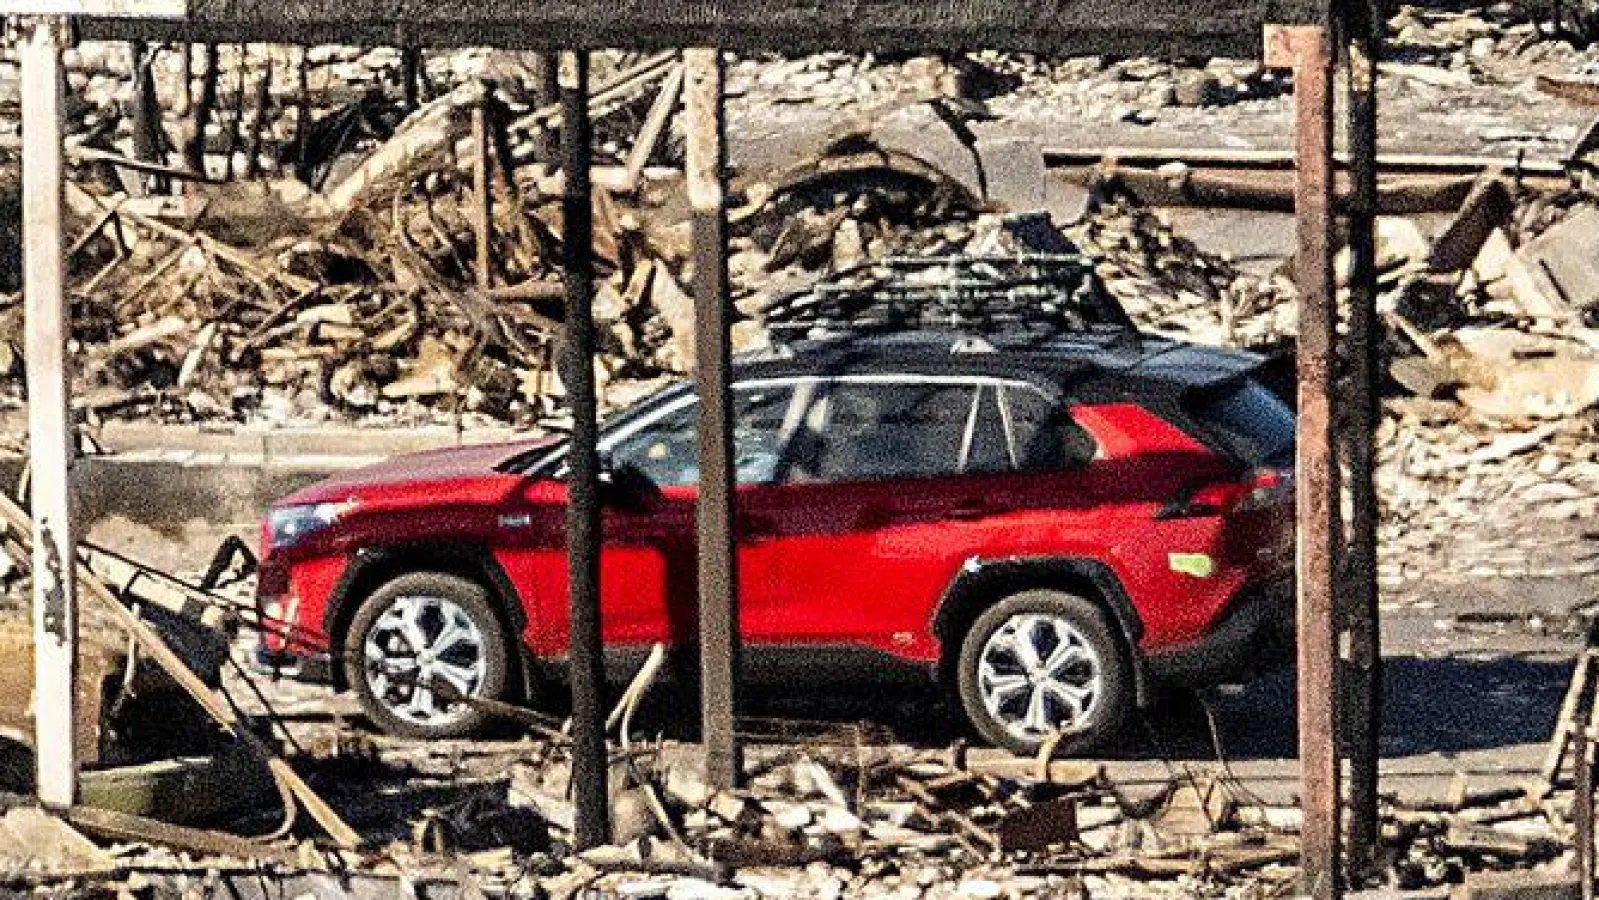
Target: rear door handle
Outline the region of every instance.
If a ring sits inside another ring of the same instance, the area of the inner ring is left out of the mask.
[[[737,519],[737,539],[740,544],[755,544],[768,542],[775,537],[776,523],[771,519],[764,516],[741,515]]]
[[[946,516],[951,519],[966,520],[981,518],[987,515],[989,511],[987,504],[976,500],[961,503],[947,511]]]

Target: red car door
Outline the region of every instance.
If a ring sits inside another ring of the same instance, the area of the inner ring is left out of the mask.
[[[984,380],[936,375],[874,376],[830,378],[814,396],[803,428],[787,443],[783,483],[749,499],[741,510],[752,550],[743,557],[745,583],[768,599],[743,617],[748,640],[795,646],[876,648],[915,658],[934,658],[938,652],[926,635],[927,612],[962,564],[983,543],[982,522],[995,511],[996,490],[1009,476],[977,432]]]
[[[660,493],[631,504],[608,504],[602,514],[604,541],[601,558],[602,634],[607,645],[617,647],[688,641],[697,637],[697,560],[695,522],[698,474],[697,405],[692,395],[602,435],[600,450],[613,469],[630,466],[653,483]],[[511,515],[526,537],[512,533],[500,557],[510,576],[534,606],[525,640],[539,655],[564,655],[569,629],[567,562],[564,535],[566,488],[558,479],[543,479],[527,486],[524,506]],[[788,384],[765,382],[734,387],[735,455],[740,493],[758,489],[777,472],[780,437],[793,390]],[[756,586],[742,597],[746,609],[759,608],[766,600]]]

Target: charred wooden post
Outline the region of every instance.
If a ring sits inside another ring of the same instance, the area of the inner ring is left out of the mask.
[[[75,571],[76,550],[70,471],[75,451],[70,415],[70,382],[66,346],[70,332],[65,292],[63,213],[64,21],[42,18],[26,22],[21,46],[23,243],[29,443],[31,473],[32,549],[37,790],[41,804],[58,809],[69,808],[76,799],[78,759],[74,735],[78,621]]]
[[[568,449],[568,482],[567,537],[569,565],[573,764],[572,787],[575,810],[575,843],[580,850],[608,843],[610,833],[608,800],[600,591],[601,510],[600,505],[597,406],[593,361],[596,351],[596,332],[592,316],[593,276],[593,215],[590,180],[590,125],[588,107],[588,55],[582,52],[566,52],[560,58],[560,87],[563,123],[563,264],[566,288],[565,333],[562,376],[573,420]]]
[[[297,100],[295,134],[295,178],[306,184],[310,184],[312,179],[312,168],[309,157],[310,151],[311,109],[310,86],[310,48],[302,45],[297,68]]]
[[[402,48],[401,65],[401,77],[403,97],[403,107],[406,113],[414,112],[421,106],[421,81],[424,62],[421,48],[413,45]]]
[[[493,202],[492,170],[494,150],[488,119],[489,90],[483,85],[483,94],[473,108],[472,117],[474,147],[474,188],[476,195],[476,275],[478,287],[484,291],[493,286],[492,254]]]
[[[185,40],[179,48],[180,58],[179,69],[182,74],[182,82],[180,91],[174,102],[173,113],[180,116],[186,116],[191,113],[194,101],[193,86],[194,43]],[[158,109],[157,122],[160,122]]]
[[[264,135],[269,120],[272,103],[271,91],[274,72],[274,59],[268,56],[264,73],[257,84],[254,102],[255,117],[252,123],[251,136],[247,152],[248,156],[245,173],[246,179],[253,179],[260,174],[260,160],[263,149]]]
[[[1350,638],[1348,709],[1351,819],[1349,834],[1349,872],[1358,879],[1376,871],[1380,837],[1378,798],[1382,667],[1380,643],[1377,556],[1376,429],[1380,419],[1378,353],[1381,332],[1378,324],[1375,228],[1378,202],[1377,120],[1375,89],[1377,52],[1382,33],[1381,18],[1356,2],[1348,24],[1348,136],[1352,190],[1347,209],[1350,256],[1347,404],[1345,447],[1351,512],[1342,576]]]
[[[166,138],[161,128],[161,111],[154,78],[155,55],[145,41],[131,42],[131,54],[134,65],[134,92],[132,116],[133,157],[141,162],[165,163]],[[153,181],[156,191],[164,193],[171,188],[166,178],[158,178]],[[147,178],[145,184],[153,183]]]
[[[232,181],[234,176],[234,157],[242,148],[244,114],[248,89],[248,66],[247,61],[248,49],[246,45],[240,43],[237,47],[238,70],[232,110],[225,135],[223,181]]]
[[[1292,26],[1267,30],[1267,64],[1292,66],[1296,112],[1296,174],[1295,203],[1298,236],[1296,260],[1299,301],[1298,375],[1298,436],[1296,465],[1298,630],[1298,723],[1304,815],[1302,834],[1301,893],[1322,900],[1340,895],[1340,759],[1337,740],[1338,639],[1335,600],[1335,565],[1341,551],[1339,490],[1332,412],[1331,362],[1335,327],[1332,231],[1333,176],[1332,129],[1332,58],[1328,29],[1323,26]]]
[[[542,109],[558,102],[559,92],[557,82],[557,71],[558,65],[555,54],[539,52],[531,55],[528,61],[533,87],[535,109]],[[533,154],[536,162],[545,163],[552,161],[556,153],[556,143],[553,130],[546,125],[532,130],[534,144]]]
[[[206,132],[214,112],[217,101],[220,68],[218,48],[213,42],[205,45],[204,60],[204,73],[202,78],[200,94],[194,106],[192,118],[193,134],[185,150],[186,164],[190,171],[199,174],[205,174]]]
[[[725,196],[725,65],[719,48],[696,48],[685,51],[686,87],[686,182],[693,218],[696,383],[700,408],[698,427],[700,475],[697,517],[702,726],[707,780],[727,789],[738,783],[743,768],[733,725],[740,651],[734,508],[735,475],[732,460],[728,250]]]

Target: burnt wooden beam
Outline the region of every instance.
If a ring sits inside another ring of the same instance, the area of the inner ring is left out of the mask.
[[[707,780],[721,788],[733,788],[740,780],[742,768],[734,724],[740,653],[732,427],[730,317],[726,191],[725,66],[720,49],[696,48],[684,51],[686,126],[686,184],[692,211],[695,317],[695,375],[699,406],[698,424],[700,479],[697,512],[698,585],[701,668],[702,735]]]
[[[650,4],[621,4],[582,0],[535,2],[452,0],[287,0],[270,4],[252,0],[192,0],[186,19],[85,19],[85,38],[205,42],[209,40],[438,46],[493,46],[533,50],[718,46],[728,50],[797,53],[828,50],[925,51],[995,48],[1052,54],[1207,55],[1259,56],[1262,26],[1267,23],[1301,24],[1326,22],[1326,0],[1200,0],[1179,4],[1161,0],[1049,0],[1031,4],[984,0],[949,0],[937,3],[905,3],[898,0],[863,0],[857,3],[819,3],[782,0],[730,3],[707,0],[671,0]]]
[[[1381,831],[1378,794],[1379,778],[1382,680],[1377,563],[1378,500],[1375,482],[1380,377],[1379,352],[1382,332],[1377,313],[1378,292],[1376,229],[1379,201],[1378,183],[1376,67],[1383,30],[1382,20],[1373,15],[1352,16],[1347,28],[1348,128],[1352,190],[1347,209],[1350,259],[1346,389],[1340,392],[1345,401],[1345,448],[1351,513],[1340,581],[1347,591],[1344,601],[1350,635],[1346,723],[1349,730],[1350,784],[1349,870],[1352,882],[1377,873]]]

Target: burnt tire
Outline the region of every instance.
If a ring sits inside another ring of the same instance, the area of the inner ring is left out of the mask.
[[[479,583],[457,576],[432,571],[402,575],[380,586],[361,603],[348,630],[343,656],[346,677],[367,715],[383,732],[406,737],[435,739],[467,736],[480,731],[490,718],[481,708],[459,700],[461,696],[492,700],[505,700],[512,678],[506,629],[487,590]]]
[[[1083,597],[1055,590],[1028,590],[1001,600],[978,617],[963,639],[957,669],[957,687],[960,703],[974,729],[987,741],[1020,754],[1035,754],[1044,740],[1064,724],[1070,731],[1056,747],[1059,755],[1077,755],[1108,746],[1121,730],[1135,699],[1128,660],[1107,611]]]

